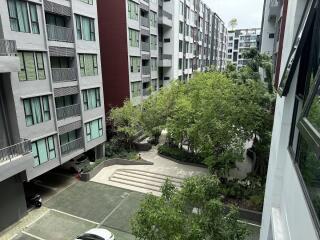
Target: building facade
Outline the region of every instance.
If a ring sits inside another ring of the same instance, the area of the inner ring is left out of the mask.
[[[320,212],[319,202],[320,196],[319,186],[320,174],[320,161],[319,157],[320,149],[320,130],[319,125],[320,119],[319,108],[320,64],[319,58],[320,46],[320,12],[318,0],[286,0],[275,2],[266,0],[265,4],[262,43],[262,52],[274,51],[276,60],[274,68],[275,72],[274,76],[275,86],[278,91],[275,113],[266,187],[260,240],[281,239],[291,239],[298,240],[303,239],[314,240],[319,239],[320,230],[319,226]],[[266,21],[273,18],[274,12],[279,13],[277,24],[273,25]],[[273,33],[277,35],[271,48],[272,42],[268,36]],[[280,9],[275,9],[276,5]]]
[[[4,0],[0,9],[0,189],[4,192],[11,192],[0,200],[0,229],[4,228],[25,214],[26,210],[23,188],[23,182],[28,181],[56,167],[85,152],[92,158],[103,157],[105,137],[105,117],[100,56],[100,50],[96,0],[78,0],[64,1],[58,0],[40,1]],[[15,190],[9,191],[10,186]]]
[[[107,109],[113,106],[120,106],[126,98],[131,100],[134,104],[138,104],[154,92],[174,79],[179,79],[183,81],[190,79],[194,71],[206,71],[213,65],[218,69],[224,69],[226,53],[226,37],[227,31],[221,19],[200,0],[164,0],[152,0],[148,1],[142,0],[99,0],[99,21],[101,44],[101,50],[103,62],[104,85],[106,94],[105,103]],[[115,38],[109,36],[120,36]],[[105,14],[106,10],[110,14]]]
[[[251,29],[240,29],[232,31],[228,31],[228,37],[227,56],[227,60],[228,62],[233,64],[239,69],[247,64],[248,60],[244,57],[243,53],[250,49],[259,49],[260,35],[261,30],[258,28],[253,28]]]

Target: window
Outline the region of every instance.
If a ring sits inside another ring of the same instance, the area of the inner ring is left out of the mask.
[[[139,31],[133,30],[134,29],[129,29],[129,38],[130,46],[133,47],[139,47]]]
[[[28,12],[27,3],[26,1],[18,0],[8,0],[8,7],[9,15],[11,30],[13,31],[30,33],[29,18]]]
[[[21,81],[42,80],[46,79],[46,76],[44,66],[43,53],[41,52],[18,52],[18,54],[20,61],[20,66],[21,68],[19,74],[19,80]]]
[[[158,70],[157,63],[157,58],[151,58],[151,71],[157,71]]]
[[[180,1],[179,4],[179,9],[180,15],[184,16],[184,3]]]
[[[134,2],[129,0],[128,3],[128,15],[130,19],[137,20],[139,19],[139,6],[138,4]]]
[[[94,19],[78,15],[76,15],[76,20],[77,38],[78,40],[95,41],[95,28]]]
[[[90,89],[84,90],[82,91],[83,99],[84,109],[87,110],[96,108],[101,106],[100,89],[101,88],[92,88],[94,89]]]
[[[181,40],[179,40],[179,52],[181,52],[182,54],[183,50],[183,41]]]
[[[141,69],[141,61],[140,57],[130,57],[130,69],[131,73],[140,73]]]
[[[150,25],[153,27],[157,27],[157,13],[152,11],[150,11]]]
[[[157,91],[157,79],[152,79],[151,83],[152,89],[152,91]]]
[[[132,82],[131,85],[131,94],[133,98],[136,97],[142,96],[141,95],[141,82]]]
[[[34,167],[41,165],[51,160],[56,158],[55,143],[54,138],[53,136],[49,136],[49,137],[32,142],[32,151],[34,159]]]
[[[66,18],[62,16],[54,14],[53,14],[46,12],[45,15],[46,20],[46,24],[51,25],[53,25],[63,27],[67,27]]]
[[[79,130],[75,130],[68,132],[59,136],[60,140],[60,146],[62,146],[71,142],[80,138],[80,135]]]
[[[31,25],[32,33],[37,34],[39,34],[40,33],[39,28],[38,17],[37,12],[37,8],[35,4],[33,4],[29,3],[30,14],[31,20]]]
[[[182,59],[179,59],[179,63],[178,64],[179,70],[182,70]]]
[[[65,96],[57,97],[55,99],[56,108],[60,108],[76,104],[77,100],[75,99],[77,99],[77,95],[69,95]]]
[[[93,0],[80,0],[80,1],[88,4],[93,5]]]
[[[93,54],[79,54],[80,70],[81,76],[93,76],[98,75],[98,74],[97,55]]]
[[[96,139],[102,136],[103,134],[102,118],[86,123],[85,125],[86,129],[86,137],[88,143],[90,141]]]
[[[153,50],[157,50],[157,36],[155,35],[151,35],[151,49]]]
[[[42,122],[51,120],[50,108],[49,104],[49,100],[48,96],[45,96],[41,97],[37,97],[26,99],[23,100],[25,114],[26,126],[30,126],[41,123]]]

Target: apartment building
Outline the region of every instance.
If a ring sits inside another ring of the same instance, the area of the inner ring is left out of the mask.
[[[319,156],[320,150],[319,107],[320,64],[319,60],[320,44],[320,12],[318,0],[289,0],[275,1],[265,0],[262,45],[261,51],[273,53],[276,58],[275,65],[274,83],[278,93],[276,105],[267,179],[260,240],[279,239],[290,239],[298,240],[303,239],[314,240],[319,239],[320,227],[319,221],[320,217],[320,207],[319,203],[320,195],[320,177],[320,161]],[[269,35],[275,33],[276,37],[273,43]]]
[[[207,71],[213,64],[218,69],[224,69],[226,54],[226,39],[227,31],[221,19],[200,0],[127,0],[123,1],[113,0],[98,0],[99,27],[101,42],[101,50],[103,65],[105,100],[105,105],[108,109],[113,106],[120,106],[126,98],[131,100],[134,104],[138,104],[154,92],[174,79],[179,79],[184,82],[190,79],[194,71]]]
[[[102,81],[99,38],[96,0],[48,0],[40,1],[2,0],[0,11],[0,190],[4,193],[0,200],[0,231],[27,213],[23,186],[23,182],[28,181],[56,167],[85,152],[92,158],[103,157],[105,136],[105,118]]]
[[[261,30],[258,28],[253,28],[249,29],[239,29],[232,31],[228,31],[228,38],[227,57],[227,61],[232,64],[236,65],[237,69],[239,69],[247,64],[248,60],[244,57],[243,53],[250,49],[259,49],[260,35]]]

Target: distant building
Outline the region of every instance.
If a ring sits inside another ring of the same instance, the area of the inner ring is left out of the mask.
[[[259,49],[260,41],[260,29],[258,28],[254,28],[250,29],[239,29],[231,31],[228,31],[228,38],[227,43],[228,41],[227,50],[227,62],[234,64],[239,69],[247,64],[248,60],[243,55],[244,52],[248,50],[253,48],[258,50]]]
[[[138,104],[156,91],[173,80],[189,81],[195,71],[204,71],[212,67],[220,70],[225,68],[226,48],[227,30],[222,20],[201,0],[184,1],[173,0],[98,0],[98,7],[99,27],[101,42],[101,47],[105,102],[107,110],[114,106],[121,106],[125,99],[129,99],[133,104]]]

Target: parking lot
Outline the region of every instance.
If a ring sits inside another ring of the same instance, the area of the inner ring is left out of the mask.
[[[116,240],[131,240],[136,239],[131,235],[130,220],[139,207],[140,203],[145,195],[141,193],[104,184],[92,182],[81,182],[71,176],[65,176],[54,173],[42,179],[38,179],[37,184],[45,201],[42,214],[32,221],[12,239],[17,240],[71,240],[90,229],[96,227],[105,228],[114,233]],[[259,226],[248,225],[252,233],[247,240],[259,240]],[[62,178],[58,182],[57,178]]]
[[[92,182],[77,182],[62,192],[48,200],[44,205],[49,209],[46,213],[17,236],[13,239],[30,239],[63,240],[74,239],[80,234],[92,228],[98,227],[105,228],[113,232],[116,238],[126,240],[134,239],[130,232],[130,225],[129,220],[138,208],[141,200],[143,199],[143,194]]]

